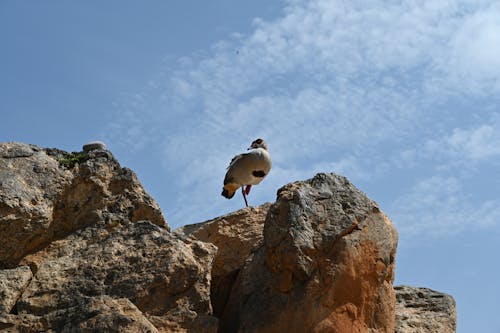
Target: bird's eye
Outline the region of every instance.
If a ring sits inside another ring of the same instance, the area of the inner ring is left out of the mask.
[[[263,140],[262,139],[258,139],[254,141],[256,142],[254,143],[261,144]]]

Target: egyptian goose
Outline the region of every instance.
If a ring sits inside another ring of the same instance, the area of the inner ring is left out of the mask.
[[[271,157],[267,149],[267,145],[264,140],[259,138],[252,142],[251,146],[248,148],[249,152],[237,155],[232,159],[227,169],[227,172],[224,179],[224,185],[221,195],[229,199],[233,197],[237,189],[241,187],[246,206],[248,207],[248,203],[246,197],[249,193],[252,185],[256,185],[260,183],[269,172],[272,165]]]

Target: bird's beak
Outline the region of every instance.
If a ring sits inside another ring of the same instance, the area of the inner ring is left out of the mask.
[[[250,150],[254,147],[251,146],[246,149],[249,150]]]

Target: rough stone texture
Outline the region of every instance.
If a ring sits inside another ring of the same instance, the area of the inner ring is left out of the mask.
[[[394,332],[395,298],[392,286],[394,275],[394,260],[397,243],[397,233],[389,219],[379,210],[378,206],[350,183],[346,178],[332,174],[319,174],[307,181],[289,184],[279,190],[277,202],[271,207],[265,222],[264,233],[264,245],[249,258],[237,277],[221,319],[220,332]]]
[[[28,266],[22,266],[15,269],[4,270],[0,270],[0,313],[10,313],[20,296],[30,281],[32,277],[32,272]]]
[[[65,321],[60,321],[61,316],[57,316],[62,325],[58,325],[56,320],[53,325],[57,331],[68,332],[80,331],[109,332],[159,332],[146,318],[139,309],[126,298],[114,299],[108,296],[101,296],[92,298],[83,303],[83,304],[65,311]],[[70,318],[69,324],[67,318]]]
[[[148,220],[154,223],[168,228],[158,205],[145,191],[135,175],[130,169],[122,168],[109,151],[96,150],[85,153],[70,154],[56,149],[42,149],[36,146],[20,143],[0,143],[0,244],[0,269],[14,267],[24,255],[39,250],[53,240],[62,238],[76,230],[103,221],[110,225],[131,221]]]
[[[59,167],[57,160],[49,156],[41,149],[32,145],[16,143],[0,144],[0,243],[4,246],[0,247],[0,268],[14,265],[26,253],[34,249],[42,243],[47,242],[50,238],[47,234],[53,222],[54,203],[71,181],[72,172]]]
[[[51,317],[51,325],[54,330],[64,332],[125,332],[149,332],[154,333],[159,331],[147,319],[137,307],[126,298],[114,299],[108,296],[92,297],[78,306],[63,310]],[[64,312],[64,316],[60,315]]]
[[[443,333],[454,333],[456,330],[456,311],[454,299],[449,295],[426,288],[421,288],[405,286],[394,286],[396,294],[396,333],[432,333],[436,332]]]
[[[93,141],[86,144],[84,144],[82,148],[84,152],[88,152],[92,150],[106,150],[106,144],[100,141]]]
[[[184,226],[175,230],[176,234],[188,236],[201,241],[214,244],[218,249],[212,267],[212,274],[211,293],[214,315],[221,316],[232,286],[245,261],[253,251],[262,246],[264,222],[268,211],[271,205],[270,203],[257,207],[245,208],[224,216],[202,223]]]
[[[210,265],[215,253],[215,247],[209,244],[193,241],[188,244],[178,239],[166,230],[146,221],[127,224],[110,230],[99,226],[85,228],[77,231],[64,239],[52,243],[42,251],[29,255],[23,259],[23,263],[30,265],[35,273],[32,280],[17,303],[17,313],[35,315],[57,323],[56,328],[65,327],[79,327],[80,322],[72,322],[72,317],[66,314],[63,318],[59,318],[62,310],[74,308],[74,312],[83,311],[80,304],[87,304],[89,298],[107,295],[115,299],[127,298],[152,322],[157,323],[162,322],[166,327],[156,327],[160,330],[182,332],[194,325],[198,325],[198,315],[203,316],[211,315],[210,296]],[[55,315],[59,320],[51,320]]]
[[[154,333],[158,331],[131,302],[127,299],[114,299],[108,296],[100,296],[86,299],[77,306],[55,311],[44,317],[27,314],[15,315],[0,315],[0,329],[3,332],[34,332],[45,331],[68,332],[147,332]]]
[[[28,314],[24,314],[20,315],[0,313],[0,331],[3,333],[17,333],[21,332],[25,333],[38,332],[52,332],[49,324],[46,319],[41,317]]]

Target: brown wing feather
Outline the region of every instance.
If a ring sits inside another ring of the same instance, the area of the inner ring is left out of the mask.
[[[237,168],[237,165],[241,162],[243,157],[249,154],[245,153],[244,154],[240,154],[233,157],[227,168],[228,171],[227,172],[224,179],[224,185],[225,185],[232,182],[233,180],[231,176],[230,170],[233,168]]]

